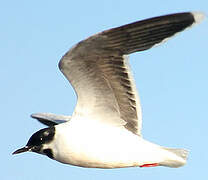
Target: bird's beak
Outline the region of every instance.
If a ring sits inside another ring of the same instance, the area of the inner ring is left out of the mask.
[[[13,155],[16,154],[17,154],[29,151],[31,150],[31,147],[26,146],[17,150],[12,153]]]

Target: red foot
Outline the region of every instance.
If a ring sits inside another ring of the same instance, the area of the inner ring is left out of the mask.
[[[159,164],[157,163],[154,163],[150,164],[146,164],[139,166],[142,167],[152,167],[159,166]]]

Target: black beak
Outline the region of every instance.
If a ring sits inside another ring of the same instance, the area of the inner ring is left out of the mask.
[[[31,150],[31,147],[26,146],[17,150],[12,153],[13,155],[16,154],[17,154],[29,151]]]

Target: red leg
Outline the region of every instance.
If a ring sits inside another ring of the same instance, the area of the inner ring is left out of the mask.
[[[153,163],[149,164],[145,164],[140,166],[141,167],[152,167],[159,166],[159,164],[157,163]]]

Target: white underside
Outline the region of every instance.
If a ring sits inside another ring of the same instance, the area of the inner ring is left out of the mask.
[[[175,162],[176,160],[179,164],[175,163],[169,165],[175,167],[185,164],[185,160],[173,153],[155,144],[149,142],[127,130],[124,127],[112,126],[105,124],[96,123],[96,121],[89,120],[85,119],[73,120],[73,118],[70,122],[64,123],[56,126],[56,134],[55,138],[60,139],[56,141],[52,141],[48,146],[53,149],[54,159],[60,162],[73,165],[85,167],[96,168],[114,168],[125,167],[140,166],[146,164],[158,163],[161,165],[165,165],[169,166],[167,163]]]

